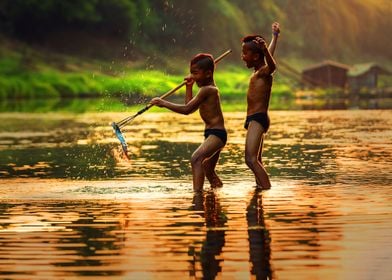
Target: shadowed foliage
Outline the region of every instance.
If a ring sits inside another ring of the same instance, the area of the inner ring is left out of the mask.
[[[145,54],[150,51],[177,51],[181,49],[203,50],[232,48],[238,53],[239,38],[248,33],[270,34],[270,24],[277,19],[284,27],[284,41],[282,41],[281,52],[294,52],[311,58],[340,57],[354,54],[359,55],[363,53],[376,56],[392,57],[392,36],[379,36],[392,28],[390,17],[392,6],[390,0],[370,0],[366,1],[354,0],[337,1],[329,0],[300,1],[292,0],[260,0],[243,2],[238,0],[218,0],[214,1],[202,0],[189,1],[175,0],[119,0],[111,1],[99,0],[77,1],[3,0],[0,4],[0,27],[2,32],[26,41],[45,44],[62,49],[103,55],[108,48],[120,45],[127,45],[126,55]],[[95,50],[86,50],[81,47]]]

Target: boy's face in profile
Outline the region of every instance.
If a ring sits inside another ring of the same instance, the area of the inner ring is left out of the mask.
[[[201,87],[202,86],[211,78],[211,71],[209,70],[204,70],[198,67],[197,63],[196,63],[192,65],[191,64],[190,71],[192,79],[196,82],[197,86]]]
[[[242,53],[241,57],[244,62],[245,62],[247,67],[250,68],[254,67],[254,62],[255,62],[257,58],[256,55],[257,55],[252,49],[250,45],[251,44],[253,44],[250,42],[248,43],[243,43],[242,46]]]

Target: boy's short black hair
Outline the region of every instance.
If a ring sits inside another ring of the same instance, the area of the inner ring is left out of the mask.
[[[242,38],[242,43],[249,43],[248,45],[251,50],[256,53],[258,53],[264,57],[264,54],[261,48],[256,42],[256,40],[260,38],[261,39],[264,41],[266,41],[265,38],[260,35],[249,35]]]
[[[215,65],[213,56],[210,54],[204,53],[200,53],[195,56],[192,59],[190,63],[191,66],[195,64],[202,70],[204,71],[211,70],[213,73],[214,71]]]

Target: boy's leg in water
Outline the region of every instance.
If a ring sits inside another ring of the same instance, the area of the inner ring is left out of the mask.
[[[221,149],[223,148],[224,144],[220,141],[222,143],[222,147],[220,147],[218,151],[212,156],[211,157],[204,160],[202,164],[205,174],[211,185],[211,187],[217,188],[218,187],[222,187],[222,182],[217,174],[216,175],[215,168],[217,163],[219,159]],[[215,137],[219,139],[219,138],[213,135],[212,135],[208,137]]]
[[[262,163],[259,159],[259,153],[263,143],[262,139],[264,131],[263,127],[259,123],[255,121],[250,121],[246,137],[245,152],[245,160],[248,167],[252,170],[256,177],[256,181],[262,188],[269,189],[271,186],[268,175]]]
[[[261,138],[260,146],[258,154],[258,158],[257,158],[260,163],[261,161],[261,165],[263,163],[262,159],[263,145],[265,135],[264,132]],[[256,181],[256,185],[259,186],[261,186],[261,183],[259,182],[258,181],[256,177],[255,176]]]
[[[191,160],[193,177],[193,185],[194,191],[201,191],[203,188],[205,174],[203,166],[203,161],[206,159],[211,157],[224,146],[223,142],[217,137],[210,135],[195,151],[192,156]]]

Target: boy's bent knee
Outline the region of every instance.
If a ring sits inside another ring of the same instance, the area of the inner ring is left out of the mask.
[[[256,165],[258,165],[263,164],[260,158],[257,157],[257,155],[249,155],[245,154],[245,162],[248,167],[251,168]]]
[[[246,155],[245,157],[245,161],[248,167],[252,168],[253,167],[257,164],[258,164],[258,160],[256,155]]]
[[[199,156],[201,155],[194,154],[193,156],[192,154],[191,161],[192,166],[202,166],[203,161],[203,157]]]

